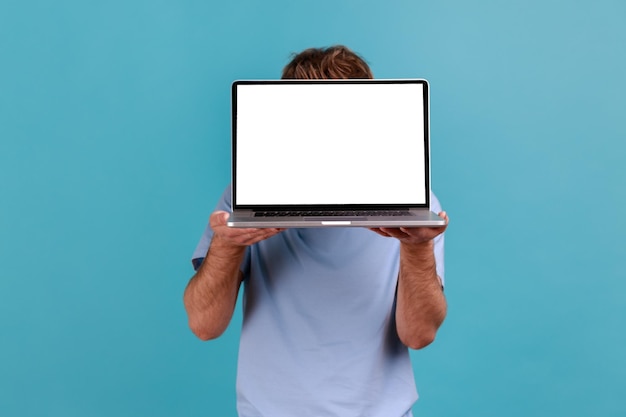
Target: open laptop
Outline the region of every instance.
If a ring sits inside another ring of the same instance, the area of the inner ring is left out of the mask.
[[[429,136],[429,84],[422,79],[379,80],[253,80],[235,81],[232,86],[232,213],[227,222],[227,226],[260,228],[269,227],[289,228],[294,227],[434,227],[444,225],[445,221],[430,211]]]

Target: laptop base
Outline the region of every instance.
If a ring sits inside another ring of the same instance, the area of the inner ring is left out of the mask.
[[[412,212],[409,216],[374,217],[360,216],[356,217],[348,216],[325,216],[303,217],[255,217],[254,212],[246,211],[240,214],[236,213],[232,213],[227,222],[227,226],[237,228],[296,228],[319,227],[365,227],[369,228],[386,227],[394,228],[405,227],[439,227],[445,225],[445,220],[429,210],[420,210]]]

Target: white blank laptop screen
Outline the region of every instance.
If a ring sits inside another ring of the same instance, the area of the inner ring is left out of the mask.
[[[363,204],[422,204],[426,202],[423,84],[405,83],[398,84],[388,83],[355,84],[345,83],[286,83],[282,84],[241,84],[237,86],[236,141],[236,205],[284,205]]]

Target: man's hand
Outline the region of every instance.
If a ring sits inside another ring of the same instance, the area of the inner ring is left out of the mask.
[[[187,311],[190,329],[202,340],[208,340],[220,336],[226,329],[232,317],[243,276],[240,268],[245,252],[246,247],[275,235],[283,229],[277,229],[231,228],[227,226],[228,213],[224,211],[216,211],[211,214],[209,222],[214,234],[206,258],[187,286],[184,296],[184,303]]]
[[[266,239],[279,233],[285,229],[271,228],[233,228],[227,226],[228,213],[224,211],[215,211],[210,217],[210,225],[214,233],[214,237],[218,237],[222,244],[223,243],[233,246],[245,247]]]
[[[418,244],[428,242],[444,232],[449,222],[449,219],[445,211],[438,213],[441,218],[445,219],[446,223],[444,226],[436,227],[412,227],[390,228],[373,228],[369,229],[382,236],[389,237],[393,237],[399,239],[402,243],[411,244]]]
[[[436,260],[434,254],[434,239],[446,230],[449,220],[446,213],[442,211],[438,215],[446,221],[444,226],[432,228],[428,227],[375,228],[370,229],[382,236],[397,238],[400,242],[400,267],[398,281],[396,316],[396,327],[399,338],[407,346],[414,349],[419,349],[425,347],[433,341],[437,331],[446,316],[446,302],[443,294],[441,281],[436,272]]]

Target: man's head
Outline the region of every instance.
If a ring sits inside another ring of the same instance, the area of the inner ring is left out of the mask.
[[[373,78],[372,73],[367,63],[355,53],[345,46],[339,45],[325,48],[313,48],[307,49],[294,56],[290,63],[287,64],[283,70],[281,79],[330,79]]]

